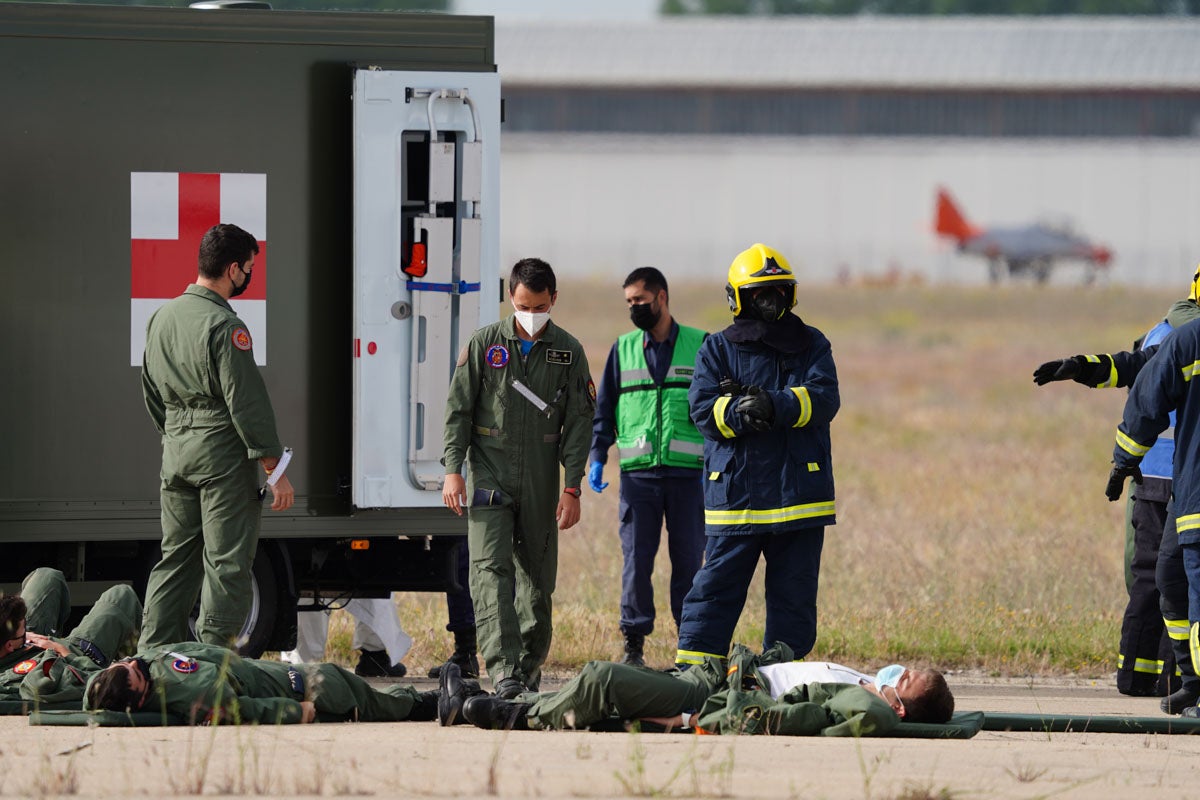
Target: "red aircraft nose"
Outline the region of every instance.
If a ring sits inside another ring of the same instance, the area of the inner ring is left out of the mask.
[[[1100,265],[1107,266],[1112,258],[1112,252],[1109,248],[1102,246],[1092,247],[1091,260]]]

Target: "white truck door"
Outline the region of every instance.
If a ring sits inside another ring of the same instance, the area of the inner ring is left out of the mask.
[[[443,421],[449,383],[457,353],[477,327],[497,320],[500,299],[498,230],[500,93],[498,74],[411,72],[361,67],[354,75],[353,433],[352,502],[356,508],[393,508],[441,504]]]

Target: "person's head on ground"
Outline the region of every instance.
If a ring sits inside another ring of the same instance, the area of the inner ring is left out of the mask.
[[[895,682],[867,688],[882,697],[904,721],[942,724],[950,720],[954,711],[954,698],[943,674],[933,669],[914,669],[904,668]]]
[[[514,309],[514,316],[519,327],[518,334],[523,333],[530,338],[535,338],[542,332],[550,318],[550,313],[557,296],[556,278],[552,268],[547,262],[537,258],[526,258],[517,262],[512,269],[508,283],[510,299]]]
[[[253,235],[233,224],[218,224],[209,229],[201,240],[198,263],[201,281],[225,297],[238,297],[249,287],[255,255],[259,254],[259,246]]]
[[[22,648],[27,637],[26,622],[27,608],[23,599],[18,595],[0,596],[0,640],[0,657],[6,656]]]
[[[656,267],[645,266],[634,269],[626,278],[622,286],[632,322],[637,327],[646,331],[654,330],[664,318],[669,321],[670,317],[667,280]]]
[[[761,243],[756,243],[736,256],[729,269],[726,293],[729,306],[736,319],[759,320],[770,324],[780,321],[796,304],[796,283],[793,271],[781,253]]]
[[[130,658],[115,662],[95,675],[88,684],[87,691],[88,707],[95,710],[128,711],[136,711],[142,707],[151,690],[152,682],[148,666],[142,659]]]

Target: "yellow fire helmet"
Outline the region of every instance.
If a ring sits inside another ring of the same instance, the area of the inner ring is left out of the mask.
[[[1195,302],[1200,302],[1200,266],[1198,266],[1193,278],[1190,289],[1189,298],[1190,299]]]
[[[744,290],[752,289],[760,286],[779,285],[789,287],[790,296],[787,303],[787,311],[795,306],[796,300],[794,274],[786,259],[776,250],[760,243],[756,243],[736,256],[729,269],[726,290],[729,307],[736,317],[742,315]]]

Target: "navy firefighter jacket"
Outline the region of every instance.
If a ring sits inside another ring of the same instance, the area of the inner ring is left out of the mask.
[[[747,337],[737,323],[705,340],[698,353],[696,370],[688,395],[691,417],[704,437],[705,532],[711,536],[775,533],[836,523],[829,424],[840,407],[837,375],[829,341],[820,331],[790,314],[779,324],[788,332],[785,342],[769,346],[761,338]],[[727,379],[743,387],[758,386],[770,393],[776,416],[771,430],[760,432],[747,425],[734,410],[740,397],[723,394],[720,383]]]
[[[1177,411],[1173,473],[1174,512],[1181,545],[1200,543],[1200,384],[1196,377],[1200,375],[1200,319],[1176,329],[1164,339],[1154,355],[1138,373],[1125,406],[1123,418],[1117,430],[1113,461],[1118,466],[1137,465],[1170,425],[1170,411]]]

